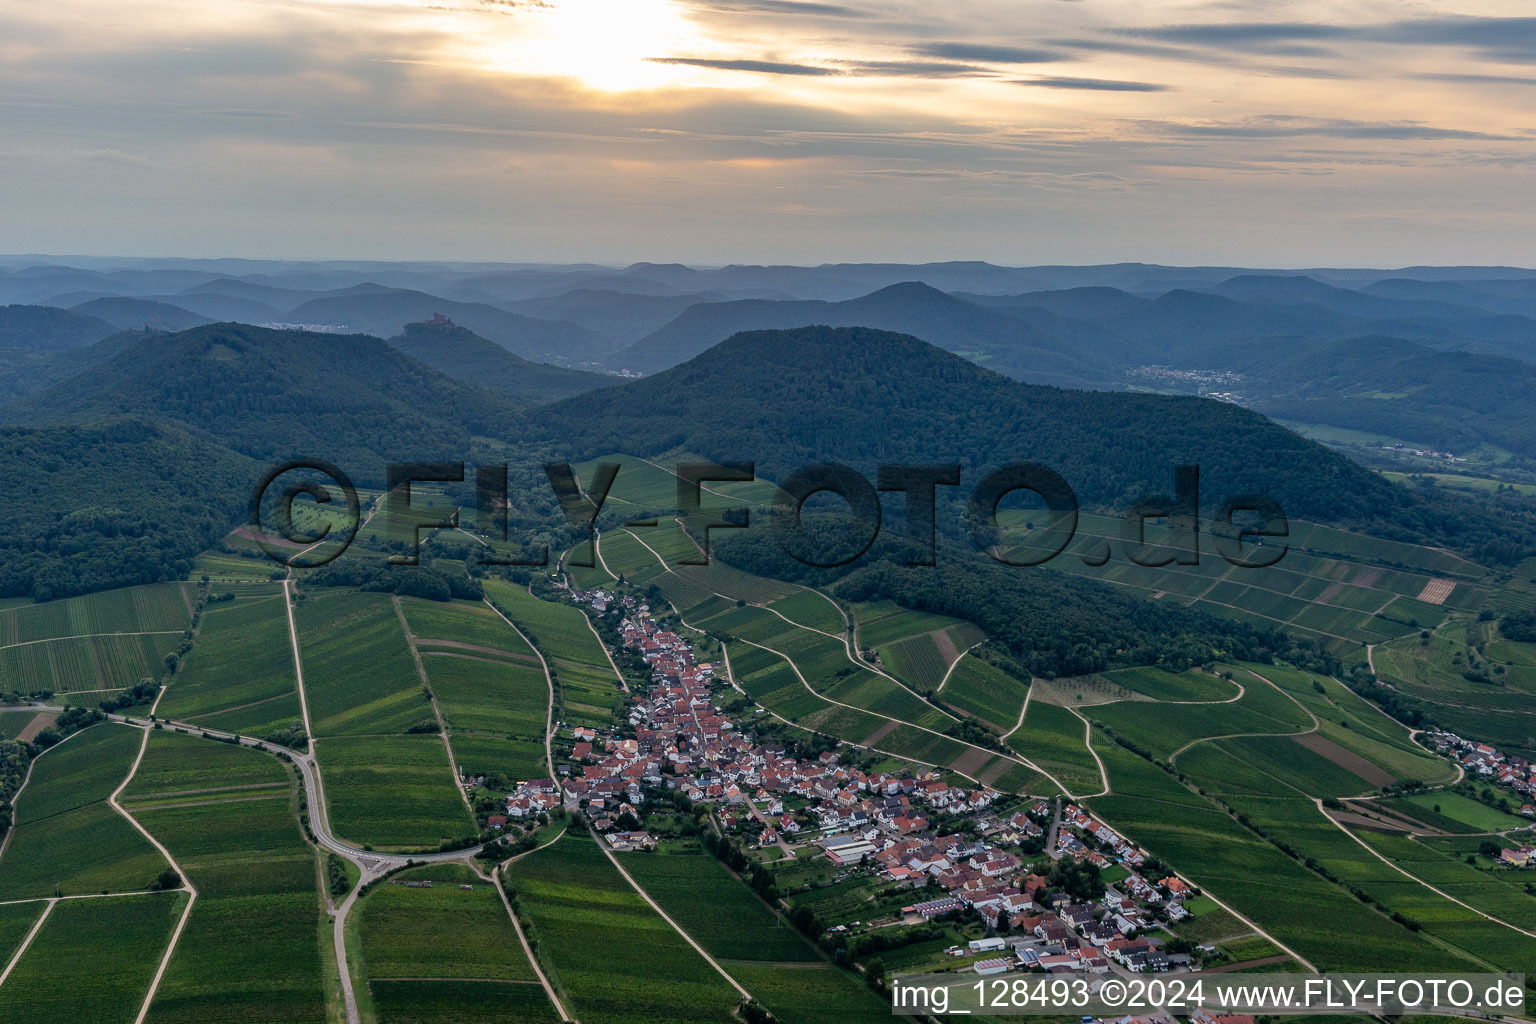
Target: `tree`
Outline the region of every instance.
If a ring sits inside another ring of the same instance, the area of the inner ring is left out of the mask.
[[[168,867],[160,873],[152,886],[154,890],[163,891],[178,889],[182,886],[182,879],[179,873],[173,869]]]

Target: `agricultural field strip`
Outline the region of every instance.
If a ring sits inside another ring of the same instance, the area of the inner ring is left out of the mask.
[[[25,937],[17,950],[0,974],[0,987],[4,984],[34,940],[60,899],[56,898],[45,898],[34,901],[11,901],[15,902],[46,902],[46,906]]]
[[[956,668],[965,657],[973,650],[987,641],[983,639],[961,651],[959,655],[950,664],[939,684],[935,692],[942,692]]]
[[[1237,733],[1200,737],[1192,740],[1170,754],[1168,759],[1171,764],[1180,754],[1202,743],[1228,739],[1285,736],[1299,736],[1317,732],[1321,728],[1321,723],[1317,716],[1299,700],[1265,677],[1249,669],[1250,674],[1273,688],[1283,696],[1290,700],[1310,718],[1312,724],[1309,729],[1287,732],[1261,732]],[[1246,691],[1242,684],[1232,680],[1239,689],[1238,696],[1220,701],[1157,701],[1166,704],[1220,704],[1233,703],[1242,699]]]
[[[105,637],[140,636],[153,635],[179,635],[185,630],[149,630],[114,632],[84,633],[65,636],[51,637],[0,645],[0,651],[23,647],[69,640]]]
[[[456,760],[447,728],[435,692],[432,688],[414,634],[409,626],[399,595],[392,595],[391,601],[412,656],[421,683],[427,691],[441,740],[445,748],[450,778],[454,788],[459,794],[466,808],[473,818],[474,812],[466,789],[458,783]]]
[[[493,604],[489,598],[485,598],[484,603],[524,641],[533,650],[539,661],[548,686],[549,698],[546,717],[545,738],[546,763],[549,771],[549,778],[554,779],[558,778],[552,754],[553,716],[555,696],[553,679],[547,662],[543,654],[516,625]]]
[[[1073,707],[1068,707],[1067,710],[1082,721],[1085,728],[1084,741],[1088,751],[1092,756],[1097,766],[1103,786],[1099,792],[1086,796],[1074,796],[1074,799],[1090,799],[1110,795],[1111,789],[1108,772],[1102,758],[1092,743],[1092,722]]]
[[[1536,933],[1502,920],[1474,907],[1430,884],[1389,859],[1368,844],[1344,825],[1331,817],[1320,799],[1313,798],[1318,810],[1331,822],[1356,843],[1368,851],[1376,858],[1401,874],[1439,896],[1468,910],[1490,921],[1532,938],[1536,938]]]
[[[108,796],[108,803],[154,846],[181,878],[182,886],[189,896],[154,974],[134,1024],[143,1024],[197,899],[198,893],[186,872],[164,845],[119,804],[118,798],[131,782],[141,763],[148,744],[151,730],[144,725],[140,749],[132,765],[117,788]]]
[[[740,684],[736,679],[730,659],[728,647],[723,644],[721,648],[722,659],[725,664],[728,684],[743,696],[752,701],[754,705],[769,716],[786,725],[796,729],[829,736],[841,743],[854,748],[872,751],[900,759],[906,762],[914,762],[915,760],[910,754],[892,750],[866,743],[849,740],[827,733],[821,733],[818,729],[808,728],[800,723],[791,720],[757,702]],[[1035,771],[1055,784],[1063,792],[1069,792],[1066,788],[1050,774],[1040,769],[1021,757],[1016,757],[993,751],[987,751],[990,756],[999,757]],[[802,683],[805,683],[794,663],[777,652],[765,647],[739,638],[734,638],[739,642],[754,646],[770,652],[783,659],[800,678]],[[949,767],[948,770],[981,785],[980,780],[965,772]],[[702,632],[681,618],[681,612],[679,617],[685,627],[698,632]],[[896,719],[886,719],[898,723],[904,726],[910,726],[910,724]],[[953,740],[958,743],[963,742],[951,737],[944,736],[945,739]],[[855,708],[856,712],[863,710]],[[874,712],[864,712],[870,714]],[[819,698],[825,700],[828,698]],[[832,701],[828,703],[837,703]],[[915,728],[921,727],[911,726]]]
[[[500,877],[505,868],[523,857],[549,846],[565,835],[566,827],[562,827],[556,835],[532,849],[515,855],[500,863],[488,877],[495,886],[525,955],[545,992],[562,1021],[579,1024],[578,1020],[566,1009],[540,964],[513,909]]]
[[[753,999],[752,994],[725,970],[716,959],[712,956],[690,935],[636,882],[600,835],[590,830],[594,842],[601,849],[618,872],[636,893],[670,926],[717,972],[745,999],[749,1000]]]
[[[305,733],[311,739],[310,752],[300,755],[313,762],[313,740],[314,734],[307,699],[300,648],[293,609],[292,592],[292,580],[291,575],[283,581],[283,594],[295,672],[297,690],[299,697]],[[318,763],[314,761],[317,780],[319,774]],[[323,799],[323,786],[321,792]]]
[[[871,672],[889,680],[929,707],[933,707],[923,697],[900,680],[877,667],[860,661],[855,658],[851,646],[856,639],[857,627],[856,620],[851,624],[848,632],[842,635],[833,634],[813,627],[807,626],[790,619],[777,610],[765,604],[760,606],[763,610],[768,611],[794,628],[803,630],[821,635],[837,641],[843,647],[845,656],[849,662],[862,670]],[[628,534],[644,546],[658,561],[666,573],[677,575],[674,571],[665,561],[659,553],[631,530],[624,530]],[[946,717],[958,722],[958,718],[943,708],[934,708]],[[716,596],[731,600],[737,600],[729,595],[715,591]],[[813,588],[794,585],[807,592],[821,594]],[[852,709],[862,711],[866,709],[854,708]],[[849,705],[841,705],[845,707],[852,707]],[[923,727],[913,725],[918,729]],[[840,703],[835,700],[831,703]],[[831,602],[835,606],[836,602]],[[777,654],[781,652],[773,651]],[[847,617],[845,613],[845,622]]]
[[[1069,792],[1058,779],[1022,756],[992,750],[911,722],[868,709],[847,704],[820,693],[812,687],[794,660],[783,652],[769,646],[737,636],[737,641],[769,652],[781,658],[788,664],[807,691],[821,700],[851,710],[878,718],[933,735],[971,749],[985,752],[989,758],[1000,757],[1037,772],[1049,780],[1064,792]],[[967,774],[954,769],[950,769],[975,781],[980,782]],[[909,756],[890,751],[882,751],[900,757]],[[806,728],[797,723],[796,728]]]

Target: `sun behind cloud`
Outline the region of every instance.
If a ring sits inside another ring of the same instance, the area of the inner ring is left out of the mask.
[[[590,89],[611,92],[641,90],[683,83],[694,76],[693,70],[648,59],[684,50],[700,41],[699,32],[671,0],[549,0],[520,9],[511,32],[489,41],[488,61],[494,69],[514,73],[574,78]]]

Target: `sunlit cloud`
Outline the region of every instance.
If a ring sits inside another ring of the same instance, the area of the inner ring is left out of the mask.
[[[1464,0],[1454,17],[1412,0],[1229,0],[1157,6],[1123,0],[844,0],[208,0],[168,8],[161,0],[118,0],[105,18],[98,0],[0,1],[0,116],[7,187],[0,196],[10,247],[42,250],[587,259],[787,260],[960,256],[1019,261],[1021,237],[1062,261],[1125,257],[1280,264],[1396,259],[1536,263],[1528,174],[1536,156],[1526,88],[1536,84],[1536,19],[1522,14],[1522,0]],[[1469,198],[1507,210],[1493,226]]]

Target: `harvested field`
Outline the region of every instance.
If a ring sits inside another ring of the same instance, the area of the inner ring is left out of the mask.
[[[54,713],[44,712],[38,714],[20,730],[16,738],[20,742],[30,742],[43,730],[53,725],[57,721],[58,715]]]
[[[1397,781],[1392,775],[1354,752],[1350,751],[1324,736],[1315,732],[1293,736],[1293,740],[1364,780],[1374,786],[1385,786]]]
[[[1425,586],[1416,599],[1426,604],[1437,605],[1442,605],[1451,594],[1456,585],[1455,581],[1442,578],[1431,579]]]
[[[954,759],[949,766],[954,771],[974,777],[979,769],[993,756],[993,752],[980,748],[968,748],[964,753]]]

